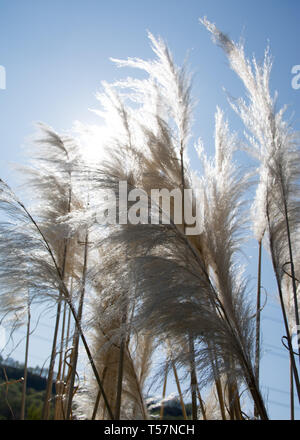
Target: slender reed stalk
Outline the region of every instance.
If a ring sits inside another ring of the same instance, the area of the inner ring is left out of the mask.
[[[215,41],[220,45],[227,55],[231,67],[237,74],[243,82],[248,94],[248,103],[243,99],[231,101],[232,108],[241,116],[247,130],[246,137],[252,148],[251,153],[260,160],[260,186],[263,190],[259,216],[263,218],[263,224],[267,222],[272,262],[277,284],[286,335],[298,396],[300,403],[299,380],[289,330],[289,325],[285,308],[282,284],[284,280],[284,272],[283,268],[288,257],[291,270],[295,323],[299,322],[298,304],[297,299],[295,269],[291,242],[292,233],[297,242],[299,223],[299,133],[292,130],[290,126],[283,118],[285,108],[276,111],[276,98],[271,96],[269,84],[272,62],[268,49],[266,50],[263,64],[259,64],[253,56],[252,62],[245,57],[243,44],[237,44],[229,39],[227,35],[219,31],[215,25],[205,18],[200,20],[212,34]],[[300,348],[298,344],[298,353],[300,356]],[[300,336],[298,326],[297,332]]]
[[[72,401],[73,397],[73,390],[75,379],[78,358],[79,334],[78,328],[75,328],[75,332],[73,346],[71,368],[71,373],[69,385],[69,391],[67,401],[66,418],[69,419],[71,414]],[[87,267],[88,253],[88,242],[89,236],[88,231],[86,231],[84,245],[84,257],[83,264],[82,281],[82,285],[79,303],[78,311],[77,313],[78,319],[81,323],[83,310],[85,292],[86,278]]]
[[[234,404],[235,416],[236,420],[243,420],[242,412],[240,403],[240,399],[238,387],[236,381],[234,380],[233,386],[234,400]]]
[[[231,382],[229,377],[228,379],[227,385],[228,391],[228,396],[229,408],[227,408],[227,410],[229,414],[230,420],[235,420],[235,410],[234,405],[235,397],[232,383]]]
[[[69,347],[69,341],[71,329],[71,320],[72,316],[71,311],[72,310],[68,309],[68,315],[67,330],[65,342],[64,352],[64,356],[63,369],[62,376],[64,384],[64,388],[66,396],[68,395],[68,388],[70,375],[69,368],[67,374],[66,371],[68,352],[72,349],[67,347]],[[70,286],[70,291],[69,289],[71,299],[72,301],[73,287],[73,277],[71,277]],[[66,397],[64,404],[64,406],[63,413],[66,414],[66,407],[68,403],[68,399]]]
[[[200,406],[203,418],[203,420],[207,420],[206,414],[205,405],[201,396],[200,389],[199,391],[199,386],[197,386],[197,393]]]
[[[115,411],[115,420],[119,420],[120,418],[121,407],[122,389],[123,380],[124,364],[124,358],[126,339],[126,334],[123,328],[122,328],[121,341],[120,339],[119,361],[118,369],[117,390],[116,398]],[[124,326],[126,322],[126,315],[124,312],[122,322],[122,327]]]
[[[289,366],[290,374],[290,416],[291,420],[293,420],[295,419],[294,402],[294,387],[293,376],[293,372],[291,356],[290,354]]]
[[[58,371],[55,384],[56,390],[55,406],[54,413],[54,420],[58,420],[63,418],[63,404],[64,384],[63,377],[64,355],[65,333],[66,315],[66,311],[67,305],[64,301],[63,314],[63,319],[61,331],[60,349],[59,354]]]
[[[258,267],[257,290],[256,313],[256,328],[255,351],[255,376],[258,388],[259,386],[259,378],[260,356],[260,332],[261,310],[261,274],[262,252],[262,237],[258,243],[259,250],[258,259]],[[254,407],[254,414],[256,418],[258,416],[256,407]]]
[[[57,342],[59,327],[61,312],[62,291],[60,291],[57,307],[53,338],[52,343],[52,347],[49,367],[48,370],[48,374],[47,383],[44,402],[43,406],[42,417],[43,420],[47,420],[49,416],[50,397],[52,392],[54,370],[57,351]]]
[[[215,379],[215,384],[218,398],[221,412],[222,418],[222,420],[226,420],[225,404],[224,401],[223,392],[221,382],[222,381],[218,378]]]
[[[114,420],[114,416],[109,404],[107,397],[105,392],[98,372],[91,353],[90,349],[83,332],[75,310],[72,303],[68,300],[68,304],[70,308],[80,335],[85,350],[90,364],[96,379],[98,385],[104,400],[105,405],[111,419],[112,420]]]
[[[61,309],[63,298],[63,292],[60,288],[57,307],[55,324],[53,338],[51,355],[48,373],[47,383],[44,404],[43,406],[42,419],[47,420],[49,416],[50,398],[52,390],[53,384],[53,380],[55,363],[57,352],[57,343],[59,328],[61,313]],[[67,241],[65,240],[62,271],[61,274],[63,280],[65,271],[67,254]]]
[[[296,387],[299,403],[300,403],[300,384],[299,377],[296,365],[294,354],[292,343],[290,335],[288,320],[285,307],[280,277],[278,271],[278,266],[275,259],[275,254],[274,247],[273,238],[272,234],[269,234],[269,238],[271,254],[273,267],[276,279],[281,309],[283,317],[285,331],[286,333],[286,339],[288,344],[288,348],[290,355],[290,359],[294,376]],[[267,203],[266,212],[269,226],[270,224],[269,207]]]
[[[192,394],[192,420],[197,420],[198,416],[197,405],[197,387],[198,387],[196,374],[195,361],[195,357],[194,342],[192,336],[189,336],[189,351],[191,358],[190,362],[191,368],[191,385],[190,383]]]
[[[99,389],[98,391],[94,407],[91,420],[95,420],[99,405],[101,397],[101,392]],[[105,366],[103,370],[102,381],[102,382],[104,386],[105,377],[107,370],[107,366]]]
[[[183,397],[179,380],[176,367],[174,360],[172,360],[172,366],[175,379],[178,392],[180,400],[180,402],[184,419],[186,420],[188,419],[186,411],[184,402]]]
[[[62,392],[62,396],[60,404],[60,413],[61,417],[65,420],[66,419],[66,415],[67,395],[70,374],[66,372],[66,367],[68,366],[69,367],[67,359],[69,356],[70,349],[68,347],[68,342],[70,331],[71,312],[68,309],[68,317],[67,330],[66,337],[64,343],[64,355],[62,369],[61,378]]]
[[[296,280],[293,254],[291,240],[290,225],[288,212],[287,199],[284,188],[284,185],[281,185],[283,195],[284,213],[286,227],[288,244],[289,256],[290,259],[291,273],[293,292],[293,300],[294,304],[295,320],[297,328],[298,360],[300,366],[300,323],[298,303],[297,292]]]
[[[26,398],[27,386],[28,364],[29,343],[30,339],[30,328],[31,320],[30,303],[28,298],[27,309],[27,322],[26,341],[25,352],[24,373],[24,379],[22,385],[21,409],[21,412],[20,419],[23,420],[25,419],[25,410]]]
[[[167,381],[168,373],[168,365],[166,364],[164,380],[163,386],[162,399],[162,400],[160,408],[160,420],[163,420],[164,412],[164,401],[166,394]]]

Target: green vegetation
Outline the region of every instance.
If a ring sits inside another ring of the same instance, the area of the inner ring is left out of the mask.
[[[21,400],[22,388],[22,382],[15,382],[23,378],[24,366],[17,361],[11,360],[4,362],[0,355],[0,420],[16,420],[20,419]],[[28,385],[26,403],[25,419],[30,420],[42,420],[42,414],[43,402],[45,397],[46,383],[46,377],[47,371],[43,371],[41,376],[41,371],[40,367],[28,368]],[[163,420],[176,420],[184,419],[179,402],[175,399],[165,405]],[[150,411],[152,416],[159,419],[159,408]],[[191,404],[187,404],[186,409],[188,417],[191,415]],[[6,385],[5,373],[10,384]],[[50,418],[53,419],[53,409],[50,414]],[[54,396],[55,389],[53,384],[52,392]]]
[[[16,361],[9,360],[6,364],[0,356],[0,420],[7,420],[20,419],[22,384],[21,380],[24,374],[24,367]],[[28,386],[27,389],[26,404],[25,419],[33,420],[37,420],[41,419],[43,402],[45,396],[46,378],[41,375],[40,367],[29,368],[27,382]],[[5,375],[7,376],[9,384],[7,386]],[[52,392],[54,392],[54,388],[53,386]]]

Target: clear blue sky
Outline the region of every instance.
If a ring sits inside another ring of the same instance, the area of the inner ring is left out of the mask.
[[[8,163],[24,161],[22,149],[25,140],[33,131],[33,121],[44,121],[59,131],[71,128],[73,121],[96,122],[96,117],[87,109],[98,106],[94,96],[100,88],[100,80],[111,81],[125,76],[131,72],[119,70],[109,61],[109,57],[122,58],[133,56],[148,58],[152,56],[145,31],[149,30],[155,35],[161,35],[169,44],[177,63],[181,63],[189,52],[189,63],[194,74],[194,96],[198,103],[195,111],[194,134],[202,137],[209,151],[212,151],[213,120],[216,104],[224,108],[233,128],[241,131],[241,124],[228,106],[223,90],[223,86],[234,96],[241,96],[243,90],[239,81],[229,68],[221,50],[213,45],[207,32],[198,22],[199,17],[205,15],[233,38],[245,37],[248,55],[254,52],[260,59],[269,40],[274,60],[271,86],[279,92],[279,104],[290,104],[290,113],[295,112],[294,127],[300,129],[300,91],[291,88],[291,67],[300,63],[299,37],[300,5],[299,0],[117,0],[104,1],[100,0],[0,0],[0,65],[5,66],[7,78],[7,90],[0,90],[0,176],[15,185],[13,174],[8,168]],[[281,347],[280,339],[283,333],[272,274],[266,256],[263,283],[270,295],[263,319],[263,344],[262,380],[264,395],[268,396],[270,415],[274,418],[288,418],[288,364],[286,352]],[[51,333],[47,319],[43,318],[31,348],[32,359],[31,364],[41,363],[49,351],[46,341],[38,338],[50,339]],[[254,243],[248,246],[246,251],[255,275],[256,251]],[[21,360],[22,351],[19,347],[16,357]]]

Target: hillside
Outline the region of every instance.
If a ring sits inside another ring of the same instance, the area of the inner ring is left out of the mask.
[[[0,355],[0,420],[11,420],[20,418],[21,399],[22,391],[22,382],[14,382],[20,380],[24,374],[23,366],[17,362],[11,359],[4,361]],[[44,371],[42,376],[40,373],[40,367],[34,369],[30,367],[28,371],[27,384],[26,409],[25,419],[36,420],[41,418],[44,395],[44,391],[46,386],[46,379],[45,375],[48,371]],[[5,373],[10,383],[6,385]],[[53,394],[55,390],[53,384]]]
[[[16,420],[20,418],[21,399],[22,389],[22,382],[14,382],[20,380],[24,374],[23,365],[11,359],[5,360],[0,356],[0,420]],[[32,420],[37,420],[41,419],[43,403],[45,394],[47,369],[42,372],[39,366],[35,368],[28,368],[26,407],[25,419]],[[183,419],[181,408],[178,400],[175,398],[165,403],[164,408],[164,420]],[[154,418],[159,418],[159,412],[160,410],[159,405],[150,412]],[[190,415],[191,411],[191,406],[189,403],[186,407],[187,414]],[[5,372],[10,383],[6,386]],[[53,384],[52,394],[55,394],[55,385]]]

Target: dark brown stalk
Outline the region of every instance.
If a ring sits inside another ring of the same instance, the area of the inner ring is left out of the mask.
[[[69,373],[66,378],[66,376],[67,356],[68,350],[69,352],[68,346],[70,334],[71,322],[71,312],[72,311],[68,310],[68,317],[67,330],[65,342],[64,351],[64,358],[62,375],[62,379],[64,383],[64,387],[65,393],[67,392],[67,388],[68,384],[67,383],[67,378],[69,377]],[[64,409],[64,413],[66,412]]]
[[[57,351],[56,346],[57,348],[57,343],[59,327],[61,314],[61,306],[63,298],[63,292],[60,288],[57,307],[55,325],[53,338],[51,355],[48,374],[46,390],[45,398],[43,408],[42,416],[43,420],[47,420],[49,416],[50,399],[52,390],[55,363]],[[65,268],[66,264],[67,250],[67,240],[65,240],[63,259],[62,272],[61,271],[62,281],[64,278]]]
[[[21,412],[20,419],[23,420],[25,419],[25,408],[26,398],[27,386],[28,364],[29,343],[30,337],[30,330],[31,318],[30,307],[30,303],[28,300],[27,309],[27,323],[26,342],[25,353],[24,374],[24,379],[22,385],[22,389],[21,408]]]
[[[108,411],[110,419],[114,421],[114,416],[109,404],[107,397],[105,392],[98,372],[91,353],[87,342],[81,327],[80,321],[79,321],[75,310],[73,305],[71,301],[67,300],[68,304],[70,308],[80,335],[82,342],[88,358],[90,364],[96,379],[98,385],[103,397],[107,411]]]
[[[117,386],[116,400],[115,409],[115,420],[119,420],[120,418],[121,407],[122,389],[123,380],[124,364],[124,359],[126,340],[126,330],[125,328],[127,319],[126,312],[127,311],[124,311],[122,317],[122,326],[121,324],[122,329],[120,342],[119,357],[118,373]]]
[[[258,262],[258,270],[257,289],[257,293],[256,316],[256,329],[255,352],[255,378],[259,388],[259,377],[260,355],[260,332],[261,310],[261,271],[262,249],[262,237],[258,242],[259,249]],[[254,404],[254,415],[257,419],[258,415],[256,406]]]
[[[64,301],[63,319],[61,333],[60,352],[59,356],[58,371],[56,379],[56,395],[55,404],[54,419],[59,420],[63,418],[63,401],[64,385],[62,372],[63,368],[64,360],[64,343],[65,333],[66,311],[66,304]]]
[[[74,340],[74,344],[72,356],[71,369],[71,374],[70,378],[67,405],[66,416],[67,420],[70,418],[72,406],[73,395],[73,389],[75,381],[76,371],[78,358],[79,334],[78,328],[75,328]],[[82,286],[77,315],[79,321],[81,322],[83,309],[85,291],[86,277],[87,266],[88,250],[88,231],[86,231],[85,239],[84,244],[84,256],[82,278]]]
[[[228,380],[228,393],[229,407],[228,411],[230,416],[230,420],[243,420],[242,411],[241,411],[239,395],[238,386],[236,381],[234,377],[229,377]]]
[[[192,420],[197,420],[198,416],[197,411],[197,389],[198,387],[196,374],[195,361],[194,341],[192,336],[189,336],[189,351],[191,358],[190,362],[191,364],[191,376],[190,378],[191,382],[190,387],[191,385],[192,395]]]
[[[43,421],[48,419],[50,399],[53,383],[53,376],[56,354],[56,347],[58,332],[60,316],[61,308],[61,294],[59,300],[57,307],[57,309],[55,325],[53,338],[51,355],[49,368],[47,382],[45,398],[43,408],[42,417]]]
[[[244,377],[252,397],[254,402],[257,407],[258,413],[262,420],[268,420],[268,416],[262,396],[258,387],[256,381],[251,361],[248,357],[248,354],[244,352],[243,348],[240,344],[239,351],[240,364],[242,368],[244,373]],[[234,336],[236,334],[233,332]]]
[[[235,414],[236,420],[242,420],[244,419],[242,413],[240,402],[240,398],[238,386],[237,382],[234,378],[233,383],[234,401]]]
[[[175,363],[172,359],[172,363],[173,371],[177,387],[180,399],[180,402],[184,419],[187,420],[187,415],[185,407],[183,398],[182,393],[178,376],[177,371],[175,364]]]
[[[222,420],[226,420],[225,406],[224,401],[223,393],[220,379],[216,377],[215,380],[215,384],[218,397],[221,412]]]
[[[68,349],[70,335],[71,327],[71,312],[69,308],[68,311],[68,315],[67,332],[65,341],[64,354],[64,359],[62,376],[63,378],[65,388],[67,388],[69,378],[70,374],[69,371],[66,375],[66,370],[67,362],[66,360],[68,356],[67,355],[68,351],[70,351],[70,349]],[[72,297],[73,291],[73,279],[71,276],[70,289],[70,297]],[[66,413],[66,409],[65,407],[64,413]],[[67,404],[63,405],[66,406],[66,405]]]
[[[293,420],[295,419],[294,410],[294,392],[293,375],[293,371],[292,367],[291,354],[290,357],[289,367],[290,371],[290,410],[291,420]]]
[[[226,420],[225,404],[224,401],[222,388],[221,384],[219,371],[218,369],[217,360],[215,359],[214,350],[215,350],[210,341],[207,341],[207,344],[209,351],[210,360],[212,367],[216,390],[219,402],[222,419],[222,420]]]
[[[47,420],[49,415],[50,396],[52,391],[54,370],[56,354],[56,348],[57,340],[59,325],[61,310],[62,292],[60,291],[57,307],[56,318],[53,337],[52,346],[51,356],[50,361],[48,373],[47,383],[45,397],[43,408],[42,417],[43,420]]]
[[[197,393],[200,406],[203,417],[203,420],[207,420],[205,407],[198,385],[197,387]]]
[[[148,418],[144,403],[143,396],[143,395],[140,384],[141,384],[142,372],[142,370],[140,376],[141,377],[137,377],[136,371],[135,369],[133,360],[128,346],[129,342],[129,338],[127,338],[126,345],[127,356],[132,366],[132,371],[135,377],[135,381],[136,383],[139,396],[140,404],[141,404],[142,414],[145,420]]]
[[[257,409],[259,415],[262,420],[268,420],[268,415],[262,397],[258,388],[257,387],[256,381],[252,371],[247,365],[245,368],[245,379],[252,397],[256,405]]]
[[[101,397],[101,392],[99,389],[98,391],[94,407],[92,417],[92,418],[90,419],[95,420],[99,405]],[[102,381],[103,385],[104,385],[105,377],[107,370],[107,366],[105,366],[103,370]]]
[[[228,385],[227,383],[228,391],[228,396],[229,408],[227,409],[229,414],[230,420],[235,420],[235,412],[234,403],[235,397],[234,392],[233,385],[230,379],[228,379]]]
[[[160,408],[160,420],[163,420],[164,410],[164,401],[166,394],[167,379],[168,375],[168,366],[166,363],[165,374],[163,387],[162,400]]]

